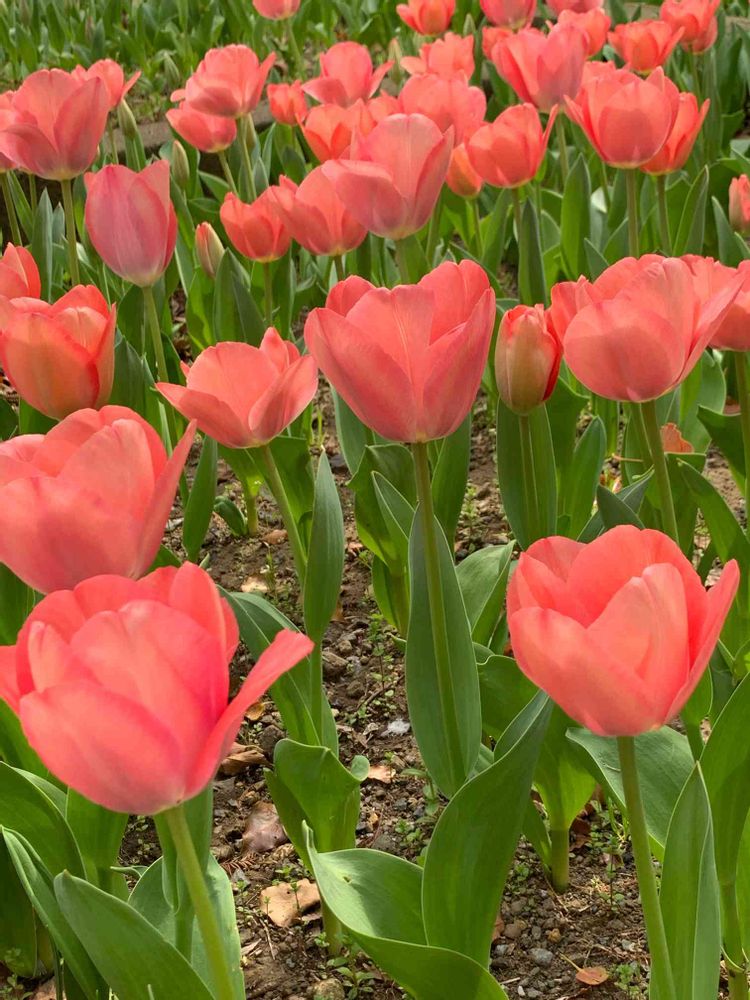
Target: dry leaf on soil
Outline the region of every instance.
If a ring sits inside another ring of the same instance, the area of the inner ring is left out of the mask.
[[[219,771],[224,776],[230,777],[241,773],[251,766],[267,763],[266,757],[259,747],[235,743],[230,747],[230,752],[220,765]]]
[[[277,927],[287,928],[300,918],[302,914],[315,906],[320,902],[320,898],[317,886],[305,878],[296,883],[294,890],[289,883],[283,883],[261,890],[259,904],[261,909]]]
[[[242,838],[242,855],[267,852],[287,842],[288,838],[281,824],[276,810],[272,803],[259,801],[250,810]]]
[[[375,765],[370,767],[366,780],[369,781],[375,781],[382,784],[390,784],[393,779],[393,768],[388,765]]]
[[[594,967],[582,968],[578,970],[575,977],[577,981],[585,985],[594,986],[601,985],[609,979],[609,974],[604,967]]]

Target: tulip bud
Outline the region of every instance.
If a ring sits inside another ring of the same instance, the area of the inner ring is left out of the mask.
[[[475,38],[477,32],[477,28],[475,20],[472,14],[468,12],[465,18],[462,32],[463,36]]]
[[[125,138],[135,140],[138,136],[138,128],[136,120],[126,101],[122,100],[119,105],[117,111],[119,127]]]
[[[520,415],[527,415],[550,396],[557,380],[562,354],[562,347],[547,323],[544,308],[540,305],[531,306],[520,305],[505,313],[500,325],[495,352],[495,373],[500,398],[509,409]]]
[[[190,181],[190,167],[186,152],[181,143],[175,141],[172,146],[171,165],[172,176],[177,185],[184,191],[188,188]]]
[[[19,0],[19,5],[18,10],[20,22],[26,27],[30,26],[31,16],[30,6],[28,0]]]
[[[209,222],[204,222],[197,225],[195,236],[195,244],[197,257],[200,265],[205,274],[213,280],[216,276],[225,251],[220,239]]]
[[[165,53],[163,57],[163,66],[168,90],[171,91],[180,87],[182,81],[182,77],[180,71],[170,53]]]
[[[401,84],[404,75],[401,65],[401,61],[403,57],[403,51],[398,39],[394,37],[389,44],[387,52],[388,60],[393,62],[393,66],[391,72],[391,78],[397,86]]]
[[[729,188],[729,220],[734,230],[744,236],[750,235],[750,178],[745,174],[731,180]]]

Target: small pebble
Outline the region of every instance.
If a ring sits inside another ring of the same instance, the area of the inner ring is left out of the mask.
[[[536,965],[543,968],[549,967],[554,959],[554,954],[550,951],[546,949],[537,947],[531,949],[530,956]]]

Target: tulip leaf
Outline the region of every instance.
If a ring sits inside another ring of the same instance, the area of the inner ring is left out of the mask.
[[[12,767],[46,777],[49,773],[35,752],[30,746],[21,728],[19,719],[6,702],[0,699],[0,758]]]
[[[545,694],[539,692],[531,704],[522,710],[520,719],[513,724],[512,744],[507,748],[504,739],[498,746],[493,764],[466,783],[451,800],[439,818],[426,853],[422,886],[423,919],[428,944],[460,952],[481,965],[487,965],[495,925],[508,872],[521,832],[536,762],[548,723],[552,706]]]
[[[432,480],[432,491],[436,517],[440,523],[447,538],[452,546],[464,500],[468,478],[471,443],[471,414],[469,414],[458,429],[451,435],[440,442],[438,458],[434,465]]]
[[[519,417],[505,406],[502,401],[498,401],[497,420],[497,456],[498,478],[504,511],[520,547],[524,550],[537,539],[555,534],[557,521],[557,494],[555,456],[547,411],[544,406],[537,407],[526,417]],[[532,496],[527,496],[529,490],[520,471],[523,467],[522,450],[522,420],[528,421],[531,441],[531,460],[533,485]]]
[[[497,742],[511,723],[532,700],[538,689],[522,672],[513,658],[501,655],[494,655],[480,662],[478,667],[481,693],[483,730]]]
[[[17,873],[6,843],[0,838],[0,884],[2,888],[0,895],[0,960],[10,971],[19,976],[30,978],[35,975],[37,967],[37,934],[35,917],[31,899]],[[7,836],[13,835],[7,830]]]
[[[600,485],[597,489],[597,501],[598,509],[593,515],[578,537],[578,541],[588,543],[605,531],[620,524],[632,524],[642,527],[638,513],[654,473],[650,472],[642,476],[615,494]]]
[[[424,517],[417,510],[410,541],[411,606],[406,648],[406,687],[411,723],[426,767],[433,780],[446,795],[453,795],[469,776],[477,760],[481,738],[481,711],[478,676],[470,628],[450,548],[436,519],[434,525],[438,552],[439,580],[447,625],[445,637],[453,705],[444,704],[438,677],[439,662],[434,643],[426,563]],[[446,735],[450,726],[456,731],[457,743],[452,749]],[[455,712],[452,719],[446,712]]]
[[[365,449],[359,466],[349,485],[355,494],[355,515],[358,536],[366,547],[393,571],[407,569],[401,562],[398,547],[393,542],[390,529],[383,516],[373,482],[372,473],[377,472],[393,486],[409,504],[416,507],[416,486],[413,461],[409,450],[398,443],[369,446]]]
[[[202,443],[200,456],[185,508],[182,535],[183,543],[188,559],[193,562],[197,561],[212,518],[216,494],[218,447],[216,441],[205,434]]]
[[[685,254],[701,254],[703,249],[706,215],[706,207],[709,177],[708,167],[704,166],[693,182],[686,198],[676,236],[674,241],[673,252],[676,257]]]
[[[307,536],[311,514],[313,509],[315,485],[308,443],[305,438],[284,434],[280,434],[271,442],[270,447],[287,495],[295,520],[300,528],[304,540]]]
[[[727,266],[735,267],[742,261],[749,258],[750,254],[747,245],[740,235],[731,228],[723,208],[715,197],[711,197],[711,202],[717,234],[719,254],[718,259]]]
[[[659,858],[663,857],[671,817],[680,794],[692,770],[693,760],[686,737],[669,727],[663,728],[635,737],[638,769],[646,815],[647,826],[654,854]],[[608,789],[624,810],[624,794],[617,745],[614,739],[598,736],[584,729],[568,730],[567,738],[582,748],[588,756],[588,762],[596,779]]]
[[[533,199],[528,197],[522,208],[520,233],[518,234],[519,260],[518,278],[521,302],[530,305],[547,302],[547,290],[541,244],[539,221]]]
[[[124,880],[110,869],[118,863],[118,855],[128,818],[126,814],[113,812],[92,802],[72,789],[67,792],[65,816],[82,854],[88,879],[107,891],[126,896]]]
[[[381,513],[397,555],[398,563],[406,566],[408,562],[408,546],[414,515],[414,508],[391,482],[378,472],[372,472],[373,486]]]
[[[177,996],[198,1000],[211,1000],[211,991],[187,961],[139,912],[127,903],[103,892],[85,881],[63,871],[54,881],[55,896],[62,911],[96,967],[120,1000],[169,1000]]]
[[[678,799],[668,828],[659,897],[675,983],[675,994],[683,1000],[715,1000],[718,993],[722,942],[719,891],[714,853],[714,834],[709,800],[700,765],[696,764]]]
[[[503,614],[505,592],[514,548],[512,544],[487,546],[472,553],[457,566],[457,575],[472,632],[473,641],[489,647]]]
[[[31,253],[38,268],[41,281],[41,298],[49,302],[52,297],[53,287],[54,244],[53,225],[54,215],[48,191],[45,187],[40,197],[33,218],[33,228],[31,233],[30,248]],[[12,171],[6,174],[12,181],[16,179]]]
[[[606,450],[606,435],[603,423],[599,417],[594,417],[585,430],[576,447],[565,484],[562,500],[562,517],[565,522],[565,534],[574,539],[578,536],[590,519],[595,496],[599,486],[599,481]]]
[[[228,341],[240,341],[259,347],[265,331],[265,324],[256,304],[245,269],[238,261],[231,250],[227,250],[224,254],[217,270],[215,281],[213,318],[213,333],[215,342]]]
[[[351,475],[355,474],[360,465],[366,446],[376,444],[376,434],[362,422],[335,390],[331,389],[334,406],[337,439],[346,463]]]
[[[744,449],[742,435],[740,414],[723,414],[700,405],[698,409],[698,419],[708,432],[711,439],[727,459],[731,467],[740,477],[744,477],[745,471]]]
[[[590,214],[591,184],[586,161],[583,155],[579,153],[568,175],[563,193],[560,222],[562,256],[567,278],[575,280],[587,271],[587,261],[584,240],[590,236]]]
[[[335,480],[331,472],[326,453],[322,451],[319,461],[316,479],[307,568],[303,591],[303,602],[305,629],[309,637],[317,644],[321,642],[326,629],[335,612],[340,592],[345,554],[344,520]]]

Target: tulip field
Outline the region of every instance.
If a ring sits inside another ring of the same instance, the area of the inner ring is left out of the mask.
[[[750,13],[746,0],[407,0],[0,0],[0,1000],[604,1000],[750,1000]]]

